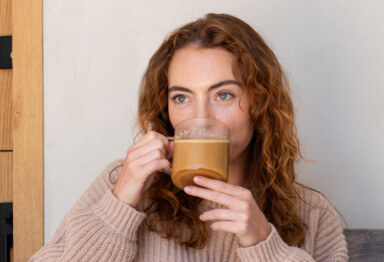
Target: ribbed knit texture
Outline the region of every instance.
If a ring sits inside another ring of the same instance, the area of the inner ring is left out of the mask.
[[[302,200],[299,204],[299,214],[308,227],[304,245],[300,248],[289,246],[283,241],[273,225],[271,224],[272,231],[266,240],[254,246],[246,247],[241,247],[236,236],[232,233],[209,230],[209,239],[204,249],[188,249],[169,239],[163,239],[153,232],[148,231],[145,221],[146,215],[116,198],[112,193],[113,186],[109,180],[109,173],[116,166],[122,164],[122,160],[117,160],[108,166],[95,180],[65,217],[61,223],[53,239],[36,253],[29,261],[33,262],[40,261],[160,261],[168,262],[177,261],[221,261],[348,261],[346,243],[337,214],[330,203],[321,195],[299,186],[297,188]],[[219,207],[215,202],[203,201],[200,207],[201,211]],[[117,168],[112,175],[116,180],[122,168]]]

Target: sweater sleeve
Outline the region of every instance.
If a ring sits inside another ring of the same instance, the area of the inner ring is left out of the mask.
[[[308,253],[303,250],[296,247],[292,247],[287,245],[281,238],[276,229],[271,223],[271,229],[272,229],[270,234],[267,239],[258,244],[254,246],[248,247],[240,247],[237,249],[237,253],[242,262],[246,262],[250,261],[254,262],[256,261],[260,262],[271,261],[293,261],[302,262],[315,261]]]
[[[145,214],[138,211],[134,208],[116,198],[112,193],[112,186],[109,181],[109,172],[119,165],[119,161],[115,161],[105,169],[101,175],[100,174],[65,217],[61,223],[52,240],[38,251],[30,260],[31,262],[46,261],[131,261],[135,258],[137,249],[137,229],[145,218]],[[119,173],[119,170],[114,171]]]
[[[287,245],[280,236],[275,227],[270,223],[272,229],[270,234],[266,240],[254,246],[248,247],[239,247],[236,251],[242,262],[255,261],[279,261],[283,262],[296,261],[300,262],[319,261],[326,262],[330,261],[335,262],[341,262],[348,261],[347,247],[344,235],[336,212],[326,198],[322,198],[317,206],[312,208],[308,215],[308,231],[310,231],[305,240],[307,249],[295,247]]]

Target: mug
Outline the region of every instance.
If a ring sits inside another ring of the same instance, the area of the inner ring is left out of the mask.
[[[193,177],[197,175],[228,182],[229,155],[230,151],[229,128],[223,123],[217,120],[206,118],[192,118],[183,121],[178,124],[175,129],[174,144],[173,160],[171,177],[174,184],[181,189],[188,185],[193,185]]]

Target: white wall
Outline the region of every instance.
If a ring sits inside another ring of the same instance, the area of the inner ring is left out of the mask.
[[[167,0],[160,1],[126,0],[107,1],[93,0],[58,0],[44,2],[44,50],[45,162],[45,242],[51,239],[60,221],[91,182],[110,161],[123,157],[134,136],[132,129],[136,114],[138,86],[148,61],[167,33],[179,26],[209,12],[225,12],[238,16],[246,21],[262,34],[275,52],[288,73],[297,110],[297,122],[304,155],[315,163],[304,163],[299,166],[300,180],[324,193],[345,217],[350,228],[384,228],[384,192],[381,188],[384,183],[384,141],[382,137],[384,129],[384,90],[382,86],[384,79],[384,22],[381,12],[384,8],[384,2],[380,0],[373,1],[345,0],[336,1],[278,0],[187,1]]]

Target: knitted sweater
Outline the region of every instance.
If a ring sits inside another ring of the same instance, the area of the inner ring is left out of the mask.
[[[116,198],[112,193],[113,186],[109,180],[109,172],[118,165],[123,164],[122,160],[117,160],[109,165],[95,180],[65,217],[56,232],[54,238],[37,252],[30,260],[31,262],[41,261],[164,261],[168,262],[173,261],[275,261],[348,261],[346,242],[337,214],[330,203],[321,195],[299,186],[298,191],[301,198],[299,206],[299,214],[308,227],[304,245],[300,248],[287,245],[282,239],[273,225],[270,235],[264,241],[253,246],[243,247],[239,244],[236,235],[226,232],[209,230],[209,236],[206,246],[202,249],[188,249],[172,240],[162,238],[157,234],[148,230],[145,222],[146,214],[141,212]],[[202,211],[220,206],[213,202],[204,200],[200,205]],[[111,175],[117,178],[122,168],[117,168]]]

